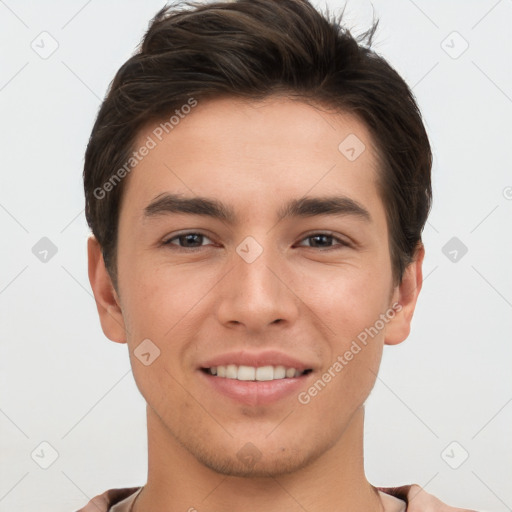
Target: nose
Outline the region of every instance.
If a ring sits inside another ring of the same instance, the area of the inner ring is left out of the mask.
[[[255,261],[249,262],[235,254],[232,270],[225,277],[221,282],[217,312],[218,319],[225,327],[242,329],[251,333],[260,333],[272,325],[289,326],[297,320],[299,314],[300,300],[294,291],[294,280],[282,257],[266,248]]]

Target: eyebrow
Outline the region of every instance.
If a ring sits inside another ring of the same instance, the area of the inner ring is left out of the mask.
[[[199,197],[183,197],[177,194],[163,193],[156,197],[144,210],[144,218],[150,218],[175,213],[191,214],[211,217],[230,224],[236,224],[237,217],[233,208],[213,198]],[[342,216],[356,216],[368,222],[372,221],[369,211],[356,201],[346,196],[324,196],[320,197],[305,197],[289,201],[278,212],[277,221],[294,217],[311,217],[323,215]]]

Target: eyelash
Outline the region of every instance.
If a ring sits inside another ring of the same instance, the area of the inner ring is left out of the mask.
[[[316,248],[323,252],[325,252],[351,246],[351,244],[329,232],[315,232],[308,235],[301,239],[301,241],[311,238],[322,236],[330,237],[334,241],[339,243],[336,245],[325,248],[321,248],[306,246],[314,249]],[[173,241],[191,235],[197,235],[204,238],[211,239],[206,235],[199,232],[192,231],[188,232],[182,233],[162,242],[162,246],[173,246],[173,250],[182,251],[187,251],[187,252],[199,250],[206,246],[192,247],[183,247],[170,243]]]

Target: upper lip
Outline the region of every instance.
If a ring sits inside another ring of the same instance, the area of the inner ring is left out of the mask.
[[[301,361],[282,352],[274,350],[269,350],[257,353],[245,351],[233,352],[216,356],[201,363],[200,368],[208,368],[222,366],[226,366],[230,364],[255,367],[272,366],[283,366],[287,368],[294,368],[300,371],[304,371],[308,369],[313,369],[312,365]]]

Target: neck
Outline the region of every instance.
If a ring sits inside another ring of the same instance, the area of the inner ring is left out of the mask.
[[[285,510],[292,512],[315,512],[324,511],[379,512],[383,509],[377,490],[365,479],[363,457],[363,432],[364,408],[358,409],[343,433],[333,446],[308,465],[291,473],[259,478],[238,477],[220,474],[203,465],[176,441],[153,411],[147,407],[149,460],[148,465],[148,481],[138,498],[134,507],[134,512],[146,512],[152,510],[211,512],[221,510],[264,510],[268,512],[278,512]]]

